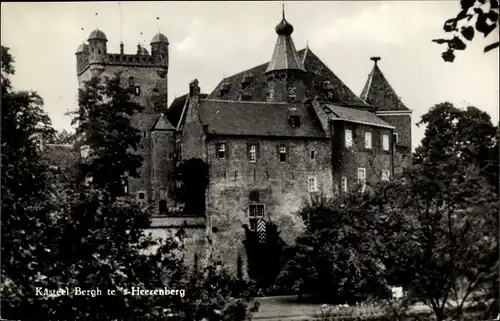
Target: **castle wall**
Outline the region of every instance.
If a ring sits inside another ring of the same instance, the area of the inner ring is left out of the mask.
[[[217,228],[218,248],[222,251],[223,259],[235,270],[238,251],[244,256],[244,251],[242,243],[244,236],[243,224],[249,224],[249,204],[264,204],[266,217],[278,225],[283,240],[288,244],[292,244],[303,229],[303,223],[296,213],[301,207],[304,201],[310,198],[311,194],[308,190],[308,176],[316,176],[318,192],[312,194],[319,195],[332,196],[331,152],[329,140],[283,139],[264,138],[254,139],[227,137],[218,137],[210,140],[207,144],[207,157],[210,168],[210,183],[207,194],[208,208],[211,226]],[[254,164],[247,159],[248,143],[258,143],[258,158]],[[216,152],[216,147],[220,143],[225,143],[227,147],[227,158],[219,159]],[[284,144],[287,148],[287,157],[286,162],[280,162],[278,151],[278,146]],[[311,149],[315,152],[314,159],[311,159]]]
[[[380,181],[382,176],[382,170],[389,170],[391,176],[394,175],[392,168],[393,157],[392,156],[392,143],[391,141],[392,133],[391,129],[376,127],[353,123],[343,123],[338,130],[339,135],[337,136],[342,145],[341,160],[342,165],[339,172],[339,177],[346,177],[348,185],[352,189],[357,183],[357,172],[358,168],[366,168],[366,179],[368,183],[372,183]],[[355,146],[350,151],[345,148],[345,129],[352,130]],[[365,149],[365,132],[370,132],[372,135],[372,149]],[[389,139],[389,151],[384,151],[382,145],[382,135],[388,135]]]

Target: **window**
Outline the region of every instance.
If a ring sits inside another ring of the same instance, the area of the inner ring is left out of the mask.
[[[357,181],[361,186],[361,191],[364,192],[366,187],[366,169],[364,168],[358,168],[357,173]]]
[[[160,214],[167,214],[167,204],[166,200],[160,200],[159,203],[159,210]]]
[[[253,231],[258,231],[259,223],[259,221],[264,221],[264,219],[265,209],[263,204],[253,204],[249,205],[249,217],[250,229]],[[265,227],[265,222],[264,224],[264,229]]]
[[[141,91],[140,90],[140,86],[135,86],[134,90],[135,96],[139,96]]]
[[[382,140],[383,150],[385,151],[389,151],[389,137],[388,135],[384,135],[382,136]]]
[[[286,146],[284,145],[280,145],[279,148],[279,152],[280,162],[286,162]]]
[[[348,129],[346,129],[345,132],[345,147],[352,147],[353,145],[353,138],[352,131]]]
[[[342,177],[341,180],[341,184],[342,190],[343,192],[347,192],[348,190],[347,179],[346,177]]]
[[[308,191],[311,192],[316,192],[317,190],[317,186],[316,177],[314,176],[309,176],[308,181]]]
[[[382,181],[388,181],[390,176],[390,171],[388,170],[382,170],[382,178],[381,176]]]
[[[254,144],[250,144],[249,152],[249,156],[250,162],[256,162],[257,156],[257,146]]]
[[[128,179],[129,178],[125,177],[123,178],[122,179],[123,191],[124,195],[128,195],[129,191],[129,186]]]
[[[223,143],[219,143],[217,149],[217,154],[219,159],[225,159],[226,153],[226,145]]]
[[[393,133],[393,135],[395,143],[399,143],[399,134],[397,133]]]
[[[290,116],[290,123],[293,128],[297,128],[300,127],[300,117],[296,115],[292,115],[294,116]]]
[[[144,131],[143,133],[143,137],[145,138],[149,138],[147,137],[149,136],[147,131]]]
[[[365,132],[365,148],[368,149],[372,149],[372,134],[369,132]]]
[[[178,160],[182,159],[182,149],[181,142],[176,142],[176,156]]]
[[[310,159],[313,160],[314,160],[316,155],[315,154],[315,150],[311,150],[310,153]]]
[[[138,199],[140,200],[144,200],[145,198],[145,193],[143,192],[139,192],[138,195]]]

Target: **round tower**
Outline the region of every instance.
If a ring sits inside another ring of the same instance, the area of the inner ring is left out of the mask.
[[[81,74],[80,73],[85,67],[88,63],[88,56],[89,52],[88,48],[89,46],[85,43],[81,43],[78,47],[75,53],[77,62],[77,74]]]
[[[101,30],[97,29],[92,31],[88,38],[89,48],[89,63],[103,63],[107,54],[107,38],[105,34]]]
[[[169,59],[169,55],[168,50],[169,42],[166,36],[161,33],[156,34],[151,41],[151,54],[156,64],[161,65],[168,68]]]

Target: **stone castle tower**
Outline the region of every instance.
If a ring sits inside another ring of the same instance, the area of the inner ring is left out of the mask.
[[[83,86],[84,82],[95,76],[102,77],[113,77],[116,73],[121,72],[122,84],[130,89],[133,101],[139,103],[145,108],[143,112],[132,117],[132,125],[141,131],[142,137],[139,147],[139,153],[144,159],[142,168],[139,169],[140,179],[130,178],[127,190],[130,195],[135,195],[139,200],[156,205],[157,209],[161,212],[166,210],[170,187],[168,179],[175,165],[172,151],[173,151],[175,128],[171,125],[163,114],[167,110],[169,51],[169,40],[160,32],[151,39],[151,53],[141,45],[137,45],[137,54],[124,54],[124,43],[120,43],[120,53],[108,53],[106,34],[97,28],[88,36],[88,43],[81,44],[76,51],[78,86]]]

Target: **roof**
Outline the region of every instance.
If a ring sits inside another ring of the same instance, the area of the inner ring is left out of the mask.
[[[75,53],[79,53],[84,52],[88,50],[88,45],[84,43],[80,44],[77,48],[77,49]]]
[[[266,72],[269,72],[277,70],[296,70],[305,71],[304,67],[301,60],[297,55],[297,52],[291,36],[293,32],[293,26],[287,22],[284,16],[284,11],[283,13],[283,17],[280,23],[276,26],[276,30],[278,37],[273,53],[271,60],[268,65]]]
[[[107,41],[107,37],[106,37],[105,33],[98,29],[97,29],[93,31],[89,34],[88,40],[97,39],[103,40]]]
[[[176,127],[178,123],[181,116],[184,105],[186,100],[189,94],[185,94],[181,96],[174,99],[167,110],[166,115],[166,116],[170,123]],[[200,99],[204,99],[208,97],[208,94],[200,94]]]
[[[340,119],[345,121],[387,128],[395,128],[387,123],[370,111],[343,107],[330,104],[326,104],[325,109],[326,113],[333,117],[333,119]]]
[[[165,43],[169,44],[168,38],[166,36],[159,32],[159,33],[155,35],[151,41],[151,44],[156,43]]]
[[[152,127],[152,131],[159,130],[159,131],[164,130],[175,130],[174,126],[169,122],[166,116],[162,113],[158,116],[158,117],[154,123],[154,124]]]
[[[398,96],[383,74],[376,62],[381,59],[378,57],[374,57],[371,59],[375,62],[372,70],[369,75],[366,83],[361,93],[360,97],[369,104],[375,107],[379,111],[409,110],[404,104]]]
[[[203,125],[208,126],[205,131],[209,134],[230,135],[261,136],[298,137],[317,138],[325,138],[326,136],[319,121],[309,107],[299,104],[295,109],[294,105],[283,103],[271,103],[240,101],[214,100],[200,100],[199,111],[200,118]],[[289,122],[289,117],[291,114],[300,116],[300,126],[296,128],[292,127]]]
[[[327,92],[324,88],[324,82],[328,81],[336,95],[328,101],[348,106],[359,106],[370,107],[347,87],[312,51],[309,47],[297,52],[297,56],[303,63],[304,68],[307,72],[307,81],[308,93],[312,96],[318,96],[327,98]],[[267,62],[252,68],[223,79],[216,87],[209,96],[209,99],[216,99],[238,101],[241,93],[241,82],[245,75],[251,75],[252,79],[245,90],[251,97],[250,100],[264,102],[266,101],[267,82],[265,73],[269,62]],[[221,98],[220,91],[224,84],[229,84],[229,91]]]

